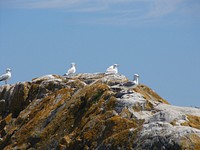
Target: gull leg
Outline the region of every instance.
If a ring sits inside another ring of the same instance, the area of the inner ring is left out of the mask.
[[[5,84],[7,84],[7,80],[5,80]]]

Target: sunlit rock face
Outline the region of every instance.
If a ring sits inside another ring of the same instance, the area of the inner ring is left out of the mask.
[[[10,150],[11,149],[54,149],[67,150],[90,149],[104,150],[111,149],[142,149],[146,150],[151,149],[159,150],[163,149],[200,149],[200,109],[187,107],[179,107],[170,105],[167,101],[163,99],[146,85],[139,85],[133,89],[128,89],[119,85],[129,80],[125,76],[117,74],[111,75],[106,75],[102,73],[94,74],[79,74],[63,77],[56,75],[48,75],[33,79],[32,81],[0,86],[0,149]]]

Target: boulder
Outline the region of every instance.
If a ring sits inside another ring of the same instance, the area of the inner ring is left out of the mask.
[[[103,73],[85,74],[76,74],[64,77],[56,75],[48,75],[36,78],[29,82],[23,82],[12,85],[8,85],[0,86],[0,149],[60,149],[64,150],[85,149],[97,149],[101,150],[108,149],[195,149],[200,149],[200,108],[180,107],[171,105],[148,86],[141,84],[130,90],[119,85],[129,80],[123,75],[118,74],[110,75],[106,75]]]

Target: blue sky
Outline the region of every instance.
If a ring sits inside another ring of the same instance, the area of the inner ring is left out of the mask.
[[[77,62],[77,73],[83,73],[104,72],[106,68],[115,63],[119,64],[119,72],[132,80],[134,72],[140,75],[140,82],[147,85],[172,104],[183,106],[200,106],[200,77],[200,1],[198,0],[39,0],[0,0],[0,73],[3,74],[8,66],[12,69],[12,77],[9,83],[13,84],[18,82],[29,81],[33,78],[48,74],[64,74],[69,67],[71,62]],[[0,81],[0,85],[5,84]]]

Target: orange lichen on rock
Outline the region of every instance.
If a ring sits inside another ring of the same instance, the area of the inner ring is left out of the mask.
[[[189,126],[200,130],[200,117],[198,116],[191,115],[187,115],[187,117],[188,121],[185,122],[180,125],[186,126]]]
[[[135,89],[135,91],[143,95],[145,99],[150,100],[152,100],[167,104],[169,104],[169,102],[168,102],[162,98],[154,91],[145,85],[142,84],[138,85]]]
[[[200,137],[198,135],[194,134],[189,134],[181,138],[181,142],[180,146],[181,144],[181,149],[186,149],[199,150],[200,148]]]
[[[20,137],[21,138],[17,139],[17,144],[20,145],[26,141],[28,142],[30,139],[36,137],[39,139],[37,140],[44,138],[42,137],[46,137],[42,135],[45,134],[45,130],[47,130],[49,131],[47,127],[46,126],[50,123],[51,119],[52,113],[54,113],[56,109],[57,109],[65,102],[68,97],[70,97],[69,90],[67,89],[62,89],[60,90],[55,92],[55,94],[50,95],[42,100],[31,112],[28,113],[31,114],[25,117],[27,118],[21,118],[21,119],[26,121],[21,121],[17,120],[17,124],[18,122],[19,126],[22,126],[16,134],[16,136]],[[55,103],[56,99],[58,101],[59,99],[59,102]],[[22,116],[23,116],[23,112],[21,115]],[[19,117],[18,119],[20,119],[20,115]],[[49,122],[48,120],[49,117]]]

